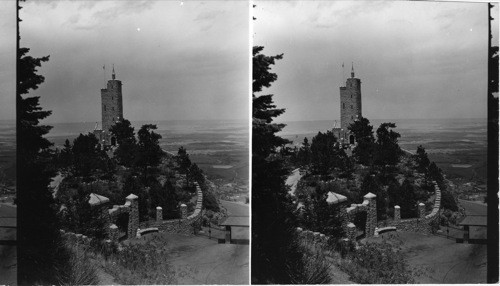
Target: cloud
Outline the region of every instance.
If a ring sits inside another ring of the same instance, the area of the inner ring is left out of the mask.
[[[153,1],[126,1],[104,2],[93,1],[83,2],[72,2],[79,5],[76,8],[70,5],[66,6],[66,8],[70,7],[70,10],[76,11],[67,19],[64,24],[69,26],[74,29],[79,30],[92,30],[99,27],[103,27],[103,23],[113,21],[119,17],[122,17],[133,14],[139,14],[151,8],[156,3]]]

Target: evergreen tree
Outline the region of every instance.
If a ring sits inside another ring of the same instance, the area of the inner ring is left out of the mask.
[[[423,173],[427,172],[428,168],[430,164],[430,161],[426,152],[425,153],[425,148],[420,145],[420,146],[417,147],[416,153],[413,157],[417,165],[417,170],[419,173]]]
[[[415,218],[418,214],[417,202],[413,186],[409,180],[405,179],[402,184],[400,189],[398,193],[394,199],[395,205],[399,205],[401,209],[401,218]]]
[[[138,145],[136,165],[137,166],[142,169],[143,174],[146,179],[148,175],[148,168],[156,168],[159,164],[163,155],[163,151],[159,145],[159,140],[163,137],[153,131],[157,129],[156,125],[151,124],[147,124],[142,126],[138,132],[138,136],[139,140]]]
[[[189,184],[190,170],[191,164],[192,164],[186,149],[185,148],[181,146],[178,151],[178,153],[176,159],[179,171],[181,174],[185,174],[186,180],[186,186],[190,185]]]
[[[336,147],[337,139],[334,135],[332,131],[328,131],[324,133],[319,132],[312,140],[311,147],[311,162],[314,172],[323,176],[325,176],[331,172],[335,167],[341,166],[340,158],[339,153],[339,149],[340,148]]]
[[[397,126],[393,123],[382,123],[375,133],[377,133],[376,150],[375,164],[383,166],[388,165],[394,165],[398,163],[401,155],[401,150],[398,144],[398,139],[400,136],[400,134],[392,130]]]
[[[282,59],[282,55],[268,56],[261,54],[263,47],[256,46],[253,50],[253,85],[252,166],[252,283],[293,283],[295,274],[303,272],[303,255],[298,251],[294,236],[295,218],[292,214],[296,207],[292,202],[285,184],[285,177],[289,174],[289,170],[284,166],[282,157],[277,155],[277,148],[290,142],[276,135],[286,125],[273,123],[274,118],[282,114],[285,110],[276,108],[273,102],[272,95],[257,95],[263,88],[268,87],[277,79],[277,75],[269,71],[276,60]]]
[[[311,159],[311,151],[309,142],[307,138],[308,137],[304,137],[303,143],[298,152],[298,156],[299,164],[303,166],[307,166],[310,163]]]
[[[196,163],[192,163],[189,169],[189,173],[190,173],[192,178],[201,186],[205,181],[205,176],[203,175],[203,171],[200,169]]]
[[[436,162],[431,162],[428,168],[427,176],[429,180],[434,181],[441,187],[442,184],[443,186],[444,181],[444,177],[442,173],[442,170],[434,163]]]
[[[106,163],[107,155],[103,152],[101,150],[98,139],[91,132],[86,135],[81,134],[74,140],[72,149],[73,165],[73,171],[76,176],[82,176],[85,181],[89,181],[94,173],[98,170],[105,171],[106,167]]]
[[[60,160],[59,160],[61,168],[66,170],[72,166],[73,162],[72,150],[72,146],[69,140],[67,139],[66,139],[64,144],[63,149],[60,153]]]
[[[114,154],[118,162],[122,165],[128,167],[132,167],[136,161],[137,151],[137,146],[136,139],[134,133],[134,128],[131,124],[129,120],[123,118],[110,128],[110,131],[116,139],[118,146],[115,151]]]
[[[376,195],[377,209],[377,217],[379,220],[383,220],[387,218],[387,206],[388,208],[387,199],[387,193],[380,184],[375,176],[368,173],[363,179],[360,189],[363,195],[363,196],[370,192]]]
[[[354,135],[356,139],[357,144],[353,151],[353,157],[359,164],[368,165],[372,165],[374,160],[373,155],[374,157],[375,143],[374,145],[375,140],[373,134],[373,127],[367,118],[362,117],[352,123],[348,128]]]
[[[36,90],[45,79],[42,75],[37,74],[42,62],[48,61],[50,57],[35,58],[27,55],[29,48],[19,48],[17,62],[18,76],[16,100],[17,104],[17,172],[18,234],[17,238],[18,244],[18,284],[33,284],[37,283],[52,284],[60,283],[56,280],[57,270],[63,267],[67,260],[68,254],[62,246],[59,229],[60,225],[56,215],[56,206],[49,186],[51,179],[55,174],[45,168],[52,159],[48,148],[53,144],[44,137],[50,130],[52,126],[40,125],[40,121],[49,116],[52,112],[41,109],[38,96],[23,97],[32,90]]]

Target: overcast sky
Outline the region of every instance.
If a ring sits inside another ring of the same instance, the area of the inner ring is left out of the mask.
[[[22,46],[31,48],[31,55],[39,57],[50,55],[49,62],[44,63],[39,72],[47,79],[33,95],[40,95],[43,108],[54,112],[46,122],[62,122],[101,121],[100,89],[104,87],[103,65],[106,66],[106,80],[111,79],[111,67],[114,62],[117,78],[123,82],[124,117],[131,120],[232,119],[248,119],[249,57],[249,3],[244,1],[188,1],[30,1],[22,3],[20,32]]]
[[[344,82],[341,63],[345,63],[345,77],[350,76],[352,61],[356,75],[362,82],[362,106],[363,116],[373,119],[431,118],[486,118],[487,44],[487,3],[475,3],[384,2],[312,1],[256,1],[253,44],[264,46],[263,54],[270,55],[284,53],[284,58],[276,63],[272,70],[278,74],[278,80],[263,93],[273,93],[276,106],[287,109],[278,121],[297,120],[336,120],[340,119],[339,86]],[[498,35],[498,22],[494,22],[494,34]],[[494,7],[493,14],[497,19],[498,7]],[[499,42],[496,35],[493,44]]]

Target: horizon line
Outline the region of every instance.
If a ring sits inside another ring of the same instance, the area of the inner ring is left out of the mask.
[[[134,120],[127,119],[132,123],[135,122],[149,122],[168,121],[248,121],[248,119],[244,118],[237,119],[233,118],[231,119],[225,118],[221,118],[223,119],[156,119]],[[74,123],[103,123],[101,122],[103,121],[100,120],[96,121],[43,121],[39,124],[41,125],[52,124],[69,123],[67,124]],[[15,121],[15,119],[9,120],[11,119],[7,119],[3,121]]]
[[[454,120],[477,119],[481,119],[488,120],[488,118],[486,117],[451,117],[447,118],[368,118],[366,119],[373,120]],[[275,120],[275,122],[303,122],[324,121],[333,121],[331,122],[339,121],[340,123],[340,119],[333,120],[331,119],[307,119],[301,120],[294,119],[290,120]]]

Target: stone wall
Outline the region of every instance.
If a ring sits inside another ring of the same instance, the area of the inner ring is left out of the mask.
[[[420,203],[418,207],[419,213],[419,218],[401,219],[401,210],[399,206],[395,206],[394,219],[391,223],[387,224],[387,221],[377,222],[376,199],[376,195],[369,193],[364,196],[364,201],[360,204],[352,204],[347,208],[341,207],[340,216],[342,219],[342,224],[346,237],[344,240],[347,244],[349,241],[356,242],[356,225],[353,223],[356,212],[367,212],[367,218],[365,232],[365,237],[378,236],[378,227],[394,227],[398,230],[423,233],[427,234],[431,232],[431,222],[436,219],[440,208],[441,192],[435,181],[434,183],[436,196],[433,209],[431,213],[427,215],[425,213],[425,205]],[[295,229],[300,237],[312,243],[323,244],[327,243],[329,237],[318,232],[314,232],[300,228]]]
[[[71,232],[67,232],[63,230],[60,230],[61,236],[70,242],[82,244],[87,245],[89,245],[92,240],[93,239],[82,234],[78,234]]]
[[[156,219],[140,223],[139,228],[142,229],[152,227],[157,227],[160,232],[176,233],[189,234],[193,234],[197,231],[198,225],[201,220],[201,214],[203,198],[203,194],[199,185],[195,182],[197,195],[197,200],[195,209],[193,213],[188,216],[186,212],[186,208],[181,207],[181,219],[163,220],[161,217],[161,212],[157,209],[157,215]]]
[[[406,219],[402,220],[400,214],[400,207],[395,205],[395,209],[394,220],[390,223],[383,222],[378,226],[382,228],[382,224],[387,224],[383,226],[391,226],[395,227],[399,230],[422,233],[426,234],[430,234],[432,230],[430,223],[434,220],[438,218],[438,215],[441,204],[441,192],[436,182],[433,181],[436,197],[434,203],[433,209],[431,213],[427,215],[425,213],[425,204],[420,203],[418,207],[419,213],[419,217],[415,218]]]

